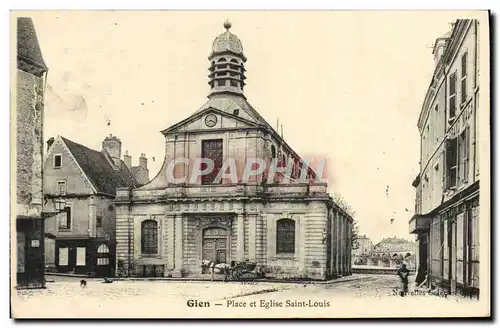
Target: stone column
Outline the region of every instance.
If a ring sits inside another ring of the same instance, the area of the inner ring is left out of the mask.
[[[175,267],[174,258],[175,260],[175,247],[176,243],[175,236],[175,219],[174,214],[167,214],[165,218],[165,222],[164,226],[166,238],[165,239],[165,248],[166,252],[167,266],[165,272],[166,275],[168,270],[173,270]]]
[[[256,261],[256,246],[257,240],[256,231],[257,215],[255,214],[251,214],[253,215],[248,215],[248,227],[249,231],[247,232],[248,236],[248,257],[250,261]]]
[[[342,274],[343,276],[347,276],[347,219],[344,215],[342,218],[342,228],[344,247],[342,255]]]
[[[177,214],[175,217],[175,255],[174,270],[171,277],[182,277],[182,273],[181,271],[183,267],[183,219],[182,215]]]
[[[244,261],[244,235],[245,237],[244,221],[245,215],[243,214],[237,214],[237,231],[236,260],[239,261]]]
[[[336,249],[336,238],[335,217],[336,215],[334,210],[332,208],[330,232],[331,238],[331,251],[330,249],[331,255],[330,261],[331,263],[331,275],[334,276],[336,275],[336,259],[335,255]]]
[[[336,235],[336,254],[335,252],[336,262],[335,264],[336,268],[336,272],[338,276],[341,275],[340,264],[341,252],[340,233],[340,227],[341,229],[340,220],[340,216],[338,212],[336,212],[335,215],[335,219],[336,225],[335,223],[336,229],[335,233]]]
[[[346,263],[347,243],[346,236],[347,224],[345,216],[343,216],[342,219],[342,227],[343,225],[342,232],[342,241],[343,245],[342,260],[342,275],[345,276],[347,275],[346,270]]]
[[[347,254],[348,260],[347,265],[348,263],[347,271],[349,276],[351,273],[352,257],[351,259],[352,247],[352,223],[349,219],[348,223],[349,222],[347,233],[348,233],[348,252]]]
[[[344,218],[342,214],[340,216],[340,275],[343,276],[345,275],[344,270],[344,255],[345,249],[344,230]]]

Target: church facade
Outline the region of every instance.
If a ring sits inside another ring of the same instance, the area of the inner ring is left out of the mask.
[[[127,276],[190,276],[202,274],[202,260],[229,263],[233,261],[252,261],[269,277],[288,279],[326,279],[351,274],[351,238],[352,218],[334,203],[327,191],[327,184],[318,178],[316,173],[252,107],[244,95],[246,59],[241,42],[230,30],[230,23],[225,22],[226,31],[214,40],[210,57],[209,78],[210,92],[207,102],[196,112],[182,121],[162,131],[165,139],[165,159],[159,173],[147,184],[138,188],[118,188],[116,196],[116,238],[117,274]]]

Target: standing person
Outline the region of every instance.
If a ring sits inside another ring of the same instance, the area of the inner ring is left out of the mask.
[[[406,268],[406,264],[403,263],[399,269],[398,268],[397,275],[400,277],[402,285],[402,292],[400,292],[401,297],[405,296],[408,291],[408,278],[410,271]]]

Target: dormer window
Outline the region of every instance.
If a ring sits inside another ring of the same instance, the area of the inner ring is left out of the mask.
[[[62,155],[60,154],[55,154],[53,158],[53,167],[56,168],[60,168],[62,164]]]

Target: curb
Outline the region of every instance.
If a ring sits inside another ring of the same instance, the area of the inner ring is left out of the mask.
[[[184,282],[208,282],[231,283],[246,283],[250,284],[259,283],[270,283],[293,284],[328,285],[345,282],[360,281],[372,279],[372,277],[358,277],[346,276],[335,279],[326,281],[302,280],[290,280],[268,279],[258,279],[246,281],[229,281],[225,282],[221,279],[212,281],[210,279],[200,278],[180,278],[158,277],[140,278],[142,277],[124,277],[110,278],[114,281],[161,281]],[[46,273],[45,276],[55,276],[68,277],[83,278],[95,280],[101,280],[104,278],[94,277],[90,277],[85,275],[77,274],[51,273]]]
[[[79,278],[96,279],[100,279],[96,277],[87,276],[89,275],[79,274],[74,274],[56,273],[44,273],[45,276],[54,276],[71,277]]]

